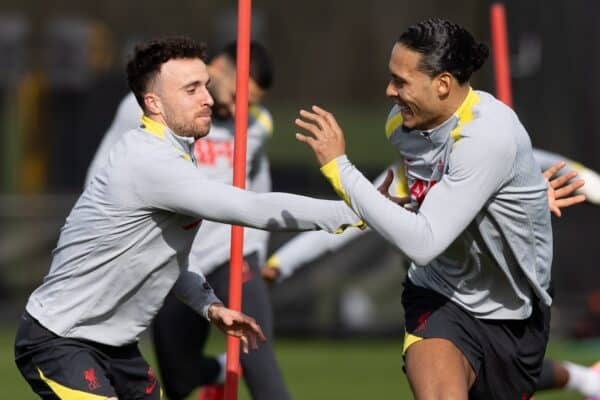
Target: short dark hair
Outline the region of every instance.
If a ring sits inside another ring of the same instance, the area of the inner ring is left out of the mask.
[[[272,87],[274,79],[274,69],[271,57],[265,47],[256,41],[251,41],[250,46],[250,68],[249,75],[257,84],[261,89],[266,90],[270,89]],[[226,45],[217,55],[223,54],[231,61],[235,64],[237,59],[237,44],[235,41]]]
[[[444,72],[452,74],[461,85],[469,80],[473,72],[477,70],[483,65],[489,54],[489,48],[484,44],[476,42],[472,34],[462,27],[450,21],[439,18],[431,18],[412,25],[408,30],[401,34],[397,42],[412,50],[422,54],[422,59],[420,65],[421,70],[432,77]]]
[[[128,62],[126,67],[128,83],[138,102],[142,109],[146,111],[143,97],[151,80],[159,73],[162,65],[172,59],[193,59],[198,58],[206,63],[206,45],[203,43],[199,43],[190,38],[182,36],[171,36],[163,38],[155,39],[148,42],[136,45],[133,55]]]

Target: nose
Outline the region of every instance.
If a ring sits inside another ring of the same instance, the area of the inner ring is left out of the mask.
[[[387,86],[385,92],[387,97],[394,97],[398,96],[398,92],[392,82],[390,81]]]
[[[207,87],[204,87],[204,92],[203,101],[204,105],[211,107],[214,105],[214,100]]]

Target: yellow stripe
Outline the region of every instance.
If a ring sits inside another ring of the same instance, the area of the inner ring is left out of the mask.
[[[166,127],[162,124],[149,118],[148,116],[144,115],[142,118],[142,127],[149,133],[162,139],[166,138],[165,137],[165,133]]]
[[[166,126],[158,122],[151,119],[145,115],[141,119],[143,129],[144,129],[149,133],[162,139],[165,139]],[[174,149],[181,155],[184,160],[188,161],[192,161],[190,155],[173,146]]]
[[[585,169],[585,166],[582,164],[578,162],[572,161],[570,161],[567,163],[570,168],[578,172],[580,172]]]
[[[327,178],[337,194],[349,205],[351,206],[350,200],[343,188],[337,162],[337,159],[334,159],[321,167],[321,171],[323,175]]]
[[[471,88],[469,88],[469,92],[467,96],[461,105],[458,109],[455,114],[458,118],[458,122],[457,126],[453,129],[451,133],[451,137],[456,141],[461,139],[460,132],[465,125],[469,122],[473,121],[474,119],[473,107],[480,102],[480,99],[476,92]]]
[[[388,119],[385,126],[386,137],[389,138],[397,128],[401,126],[403,122],[403,118],[401,113],[399,111],[398,113]]]
[[[404,167],[403,162],[401,162],[398,167],[396,171],[397,182],[396,189],[396,195],[399,197],[405,197],[409,195],[409,190]]]
[[[260,124],[265,128],[269,135],[273,135],[273,122],[269,115],[266,112],[262,111],[260,107],[256,106],[251,106],[249,110],[250,115]]]
[[[351,227],[355,227],[361,230],[363,230],[367,228],[368,226],[364,221],[360,220],[358,223],[354,224],[346,224],[339,227],[335,232],[335,234],[339,234],[343,233],[346,229]]]
[[[268,267],[275,268],[280,268],[280,262],[277,256],[276,255],[272,255],[266,262],[266,266]]]
[[[407,332],[405,332],[403,350],[403,355],[404,355],[409,347],[415,343],[420,341],[424,339],[423,338],[413,335]]]
[[[38,367],[37,369],[41,378],[61,400],[106,400],[109,396],[101,396],[77,390],[69,388],[58,383],[45,376],[41,370]]]

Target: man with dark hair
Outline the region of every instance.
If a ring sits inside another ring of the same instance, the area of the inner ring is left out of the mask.
[[[540,372],[548,337],[551,297],[549,292],[552,255],[552,234],[546,182],[534,159],[528,134],[512,110],[487,93],[473,90],[469,83],[470,75],[482,66],[488,54],[487,47],[476,42],[469,32],[452,22],[440,19],[430,19],[412,26],[402,34],[393,48],[389,64],[391,78],[385,93],[396,103],[389,116],[389,140],[403,156],[410,201],[400,208],[388,193],[391,174],[378,191],[346,158],[343,133],[332,114],[315,106],[311,112],[302,110],[295,124],[309,132],[310,136],[297,134],[297,138],[313,149],[325,175],[338,193],[370,226],[406,254],[412,261],[403,293],[406,321],[404,348],[406,374],[416,399],[527,399],[533,394]]]
[[[204,354],[204,347],[209,335],[210,324],[173,295],[169,295],[152,326],[152,334],[159,368],[166,395],[172,400],[184,399],[195,388],[203,386],[200,398],[204,400],[218,400],[224,397],[225,363],[225,354],[212,358]],[[243,376],[252,398],[264,400],[286,400],[290,397],[276,360],[271,340],[273,336],[272,311],[267,287],[260,274],[260,268],[264,262],[269,232],[247,228],[244,238],[244,273],[242,299],[243,312],[253,316],[261,326],[268,340],[257,351],[240,356]],[[236,45],[232,43],[224,47],[208,64],[211,83],[209,87],[215,99],[213,124],[208,137],[195,141],[194,152],[199,170],[209,179],[231,185],[233,177],[234,120]],[[270,192],[271,188],[269,166],[265,146],[273,133],[273,123],[270,113],[260,103],[273,81],[273,66],[265,48],[257,42],[250,43],[249,116],[247,136],[247,188],[255,192]],[[219,298],[227,299],[229,288],[230,226],[206,220],[199,229],[190,252],[190,262],[202,271]]]
[[[192,147],[194,140],[206,135],[210,130],[212,99],[207,88],[209,79],[203,57],[204,47],[187,38],[174,37],[139,45],[127,67],[129,84],[144,112],[141,127],[128,132],[111,148],[106,162],[101,165],[71,211],[61,232],[50,270],[44,281],[30,296],[15,339],[16,364],[35,392],[45,399],[66,398],[97,399],[159,399],[160,391],[157,379],[137,349],[137,336],[147,328],[171,289],[187,304],[226,333],[240,337],[244,352],[256,347],[256,338],[265,339],[262,331],[252,318],[224,307],[200,271],[188,262],[188,253],[198,227],[204,219],[273,230],[300,230],[323,229],[334,232],[360,222],[356,215],[342,203],[285,194],[248,192],[207,179],[196,167]]]

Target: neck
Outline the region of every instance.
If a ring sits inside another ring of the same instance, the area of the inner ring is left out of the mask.
[[[145,115],[150,119],[165,126],[167,126],[167,124],[162,115],[160,114],[154,114],[146,113]]]
[[[464,102],[469,93],[470,89],[470,84],[466,84],[461,86],[457,86],[453,89],[449,95],[444,107],[444,121],[450,118],[460,107]]]

